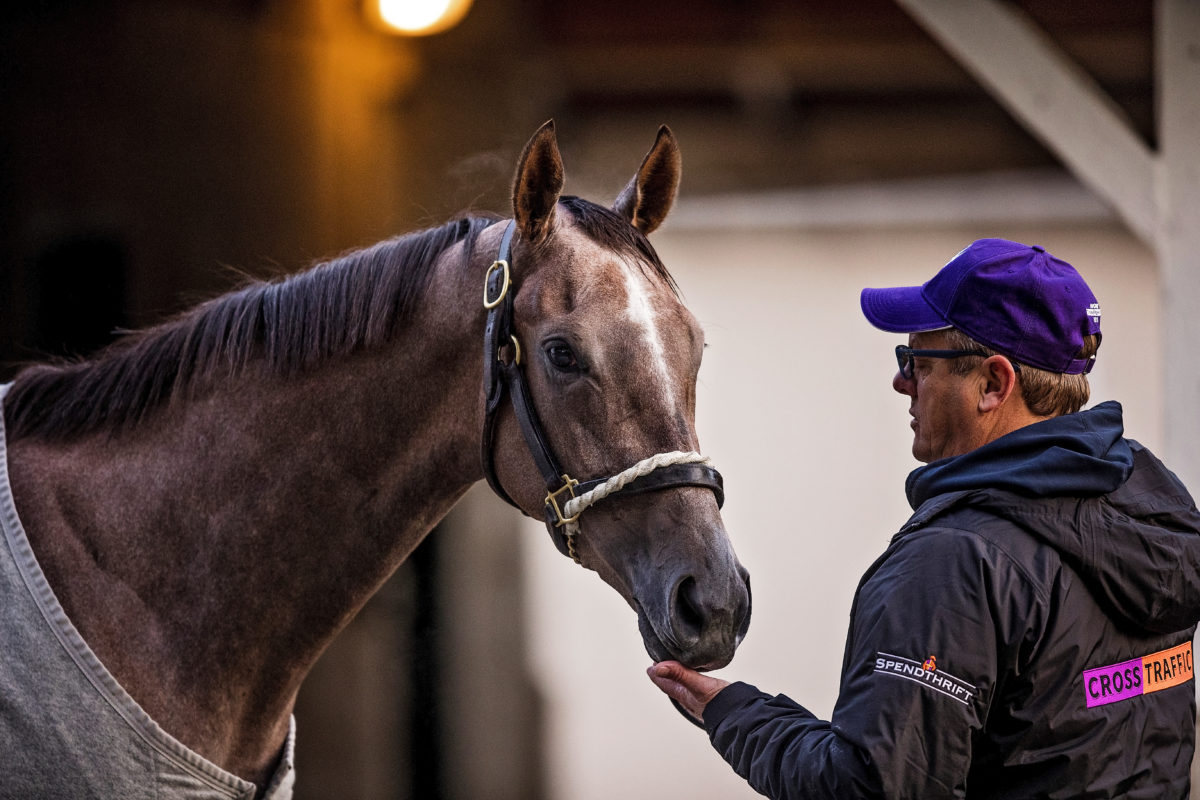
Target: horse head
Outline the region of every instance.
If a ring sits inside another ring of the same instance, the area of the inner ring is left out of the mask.
[[[696,383],[704,345],[703,332],[646,237],[662,223],[674,200],[680,176],[680,149],[665,125],[638,170],[610,209],[562,193],[564,173],[552,121],[535,132],[518,161],[512,199],[514,220],[498,261],[512,278],[496,279],[484,295],[496,299],[510,279],[511,320],[499,323],[508,333],[497,345],[496,357],[512,379],[513,406],[498,403],[499,392],[484,386],[494,431],[485,434],[485,464],[494,488],[530,516],[544,518],[561,549],[613,587],[636,612],[646,651],[656,660],[671,658],[701,669],[727,665],[745,633],[750,617],[749,578],[735,555],[720,515],[720,475],[702,463],[695,426]]]

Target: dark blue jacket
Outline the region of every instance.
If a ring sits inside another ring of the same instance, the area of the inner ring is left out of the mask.
[[[714,747],[755,789],[773,798],[1186,798],[1196,726],[1191,640],[1200,616],[1200,514],[1182,484],[1145,447],[1124,438],[1120,405],[1106,402],[1090,410],[1030,425],[964,455],[930,464],[911,473],[906,488],[915,513],[861,580],[853,605],[837,703],[830,721],[822,721],[786,696],[769,696],[746,684],[732,684],[709,703],[704,721]]]

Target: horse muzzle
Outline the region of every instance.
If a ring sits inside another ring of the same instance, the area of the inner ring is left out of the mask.
[[[712,670],[721,668],[729,664],[747,632],[752,611],[752,597],[748,571],[735,561],[734,579],[728,582],[686,574],[674,581],[668,594],[658,602],[636,603],[639,628],[647,652],[654,661],[675,660],[693,669]]]

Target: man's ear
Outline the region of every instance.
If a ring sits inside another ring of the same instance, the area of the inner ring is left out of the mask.
[[[979,368],[983,381],[978,408],[981,414],[999,410],[1012,398],[1017,389],[1017,376],[1011,361],[1002,355],[994,355],[987,358],[980,364]]]

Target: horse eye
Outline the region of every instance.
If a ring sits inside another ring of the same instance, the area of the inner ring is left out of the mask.
[[[555,340],[546,345],[545,351],[550,363],[555,367],[564,371],[576,371],[580,368],[577,359],[571,347],[561,340]]]

